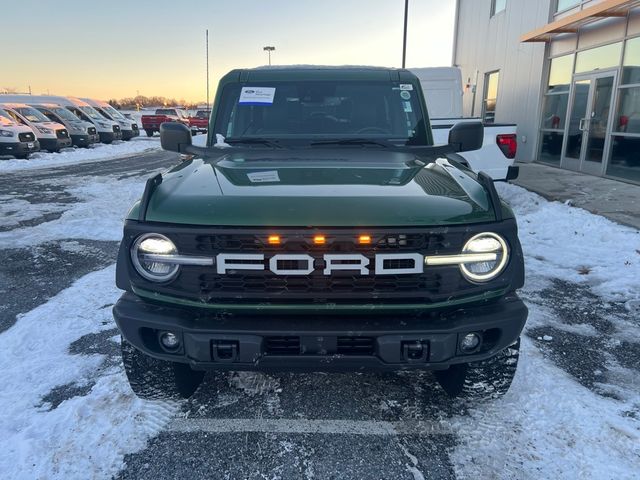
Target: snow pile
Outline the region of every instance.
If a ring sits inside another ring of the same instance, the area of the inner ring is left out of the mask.
[[[524,335],[517,375],[508,394],[500,400],[476,406],[467,414],[451,421],[460,441],[451,456],[458,478],[607,478],[632,479],[640,469],[640,421],[629,414],[629,409],[640,404],[640,396],[635,371],[606,365],[610,371],[616,369],[622,379],[613,386],[620,401],[590,392],[544,356]],[[640,232],[580,209],[547,200],[517,186],[503,184],[498,186],[501,196],[511,204],[517,217],[527,270],[526,292],[535,292],[547,286],[550,279],[557,278],[570,282],[586,284],[598,295],[617,301],[640,297]],[[529,305],[530,310],[526,328],[556,324],[555,314],[537,305]],[[618,322],[612,336],[637,340],[638,326]],[[598,335],[591,325],[562,324],[556,327],[583,335]],[[553,337],[544,335],[542,341],[554,341]]]
[[[114,285],[115,268],[110,267],[87,275],[46,303],[26,314],[10,329],[0,335],[0,363],[3,375],[3,386],[0,392],[0,410],[2,430],[0,437],[0,469],[3,478],[56,479],[81,478],[109,478],[122,468],[124,455],[142,449],[149,438],[160,431],[177,409],[177,405],[169,402],[147,402],[137,399],[131,391],[121,366],[103,366],[105,355],[73,355],[67,352],[71,343],[87,334],[97,333],[114,328],[110,306],[120,295]],[[53,409],[41,400],[55,387],[65,385],[85,385],[93,380],[97,381],[87,395],[69,398]]]
[[[127,142],[117,142],[109,145],[103,144],[98,144],[89,148],[82,148],[66,149],[58,153],[53,153],[39,152],[33,155],[28,159],[0,159],[0,172],[9,172],[19,170],[43,168],[113,159],[160,149],[159,137],[153,138],[137,137]]]
[[[499,193],[512,207],[516,215],[521,243],[525,254],[528,288],[535,286],[529,282],[541,282],[539,277],[554,278],[581,284],[587,283],[595,293],[611,300],[624,301],[640,297],[640,231],[620,225],[598,215],[557,202],[549,202],[543,198],[520,187],[508,184],[497,184]]]
[[[469,415],[457,418],[452,423],[460,441],[450,456],[458,478],[484,478],[523,479],[555,478],[634,479],[634,472],[640,471],[640,426],[636,420],[624,415],[625,404],[591,393],[542,356],[541,352],[523,336],[521,356],[516,377],[508,394],[502,399],[475,407]]]
[[[64,239],[85,239],[117,241],[121,240],[123,220],[131,207],[142,195],[144,188],[144,181],[139,177],[132,177],[120,180],[113,175],[103,177],[82,177],[81,182],[65,190],[81,201],[68,206],[60,218],[31,227],[20,228],[0,233],[0,245],[11,245],[15,248],[35,245],[49,241]],[[42,210],[42,205],[25,203],[20,210],[22,216],[34,215]],[[68,183],[78,182],[78,178],[69,178]],[[149,175],[154,172],[144,172]]]

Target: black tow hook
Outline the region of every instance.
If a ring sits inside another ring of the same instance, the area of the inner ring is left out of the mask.
[[[224,340],[212,341],[212,355],[214,362],[229,363],[235,362],[238,357],[239,351],[239,341]]]

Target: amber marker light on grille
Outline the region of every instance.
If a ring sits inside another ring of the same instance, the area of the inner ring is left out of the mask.
[[[268,243],[271,245],[280,245],[281,241],[281,239],[279,235],[270,235],[268,238]]]
[[[313,237],[314,244],[319,245],[323,245],[326,243],[326,239],[324,235],[317,235]]]
[[[371,244],[371,237],[368,235],[360,235],[359,238],[359,244],[363,245],[367,245]]]

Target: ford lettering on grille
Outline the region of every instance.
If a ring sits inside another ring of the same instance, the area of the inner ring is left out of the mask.
[[[363,275],[392,275],[419,274],[423,273],[424,256],[418,253],[402,253],[376,254],[373,260],[361,254],[352,253],[350,254],[325,254],[321,257],[324,263],[322,270],[324,275],[330,275],[336,271],[348,271]],[[307,254],[276,254],[268,259],[268,266],[265,262],[265,254],[251,254],[221,253],[216,256],[216,263],[217,273],[222,275],[247,270],[268,270],[277,275],[308,275],[317,269],[316,262],[317,258]]]

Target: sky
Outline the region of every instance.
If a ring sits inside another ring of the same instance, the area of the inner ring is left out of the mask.
[[[375,65],[393,67],[401,67],[404,0],[173,0],[108,1],[90,4],[85,0],[59,0],[55,2],[38,0],[3,0],[2,9],[4,46],[0,66],[0,90],[31,91],[35,94],[54,94],[105,99],[159,95],[193,102],[206,100],[205,30],[209,28],[210,97],[214,95],[219,78],[234,68],[252,67],[267,64],[267,52],[262,51],[264,46],[276,46],[271,59],[273,64]],[[455,0],[410,0],[406,67],[445,66],[451,65],[455,8]]]

